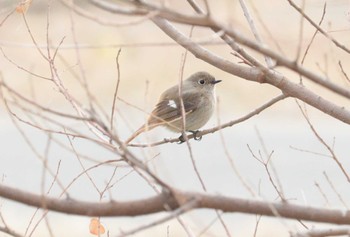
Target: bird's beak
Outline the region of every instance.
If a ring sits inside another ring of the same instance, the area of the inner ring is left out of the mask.
[[[212,84],[216,84],[222,81],[223,80],[215,80],[210,83]]]

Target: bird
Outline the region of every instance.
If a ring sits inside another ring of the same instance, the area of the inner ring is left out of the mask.
[[[223,80],[216,80],[215,77],[207,72],[201,71],[193,74],[182,83],[181,92],[179,89],[179,85],[174,85],[162,93],[157,104],[151,113],[146,123],[144,124],[131,135],[124,143],[127,145],[134,139],[143,132],[151,130],[159,126],[164,126],[171,131],[178,132],[182,134],[179,138],[181,144],[185,141],[183,134],[183,132],[191,132],[194,136],[194,140],[199,140],[202,138],[196,136],[200,128],[204,126],[210,119],[214,111],[216,102],[215,93],[215,85]],[[182,98],[185,120],[185,126],[183,129],[183,122],[181,108],[181,98]]]

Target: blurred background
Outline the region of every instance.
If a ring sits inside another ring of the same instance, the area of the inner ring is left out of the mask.
[[[124,140],[142,124],[164,90],[178,82],[185,50],[177,45],[150,21],[120,26],[103,25],[78,15],[57,1],[33,1],[24,17],[17,12],[11,13],[19,1],[1,0],[0,5],[0,71],[2,80],[21,94],[36,101],[41,105],[55,110],[74,114],[74,110],[52,82],[36,76],[51,77],[50,67],[39,51],[47,55],[47,44],[51,45],[51,55],[58,48],[55,63],[59,76],[70,94],[88,109],[89,100],[85,89],[79,81],[85,77],[89,90],[106,114],[110,115],[118,76],[116,57],[120,48],[120,82],[115,120],[116,132]],[[245,122],[204,137],[200,142],[190,141],[198,169],[209,193],[271,201],[278,200],[278,196],[271,183],[264,166],[255,159],[249,149],[265,160],[273,152],[270,162],[274,180],[281,185],[285,197],[292,203],[322,207],[348,209],[350,193],[349,184],[327,150],[314,135],[293,98],[287,98]],[[58,178],[66,186],[83,170],[75,154],[51,141],[52,137],[69,146],[68,137],[56,134],[50,136],[41,130],[16,121],[20,129],[14,124],[2,102],[0,112],[0,174],[4,184],[36,193],[45,193],[53,179],[43,167],[43,161],[54,173],[59,167]],[[251,82],[226,73],[196,58],[189,53],[185,62],[184,73],[185,78],[197,71],[208,71],[223,82],[217,85],[218,111],[204,128],[209,128],[238,118],[248,113],[282,92],[270,86]],[[295,59],[299,45],[303,54],[316,30],[305,21],[301,42],[299,37],[300,25],[300,15],[285,1],[258,1],[250,0],[247,4],[265,43],[290,59]],[[39,221],[43,212],[35,213],[35,209],[0,198],[0,211],[8,226],[27,236],[34,229],[33,236],[48,236],[51,230],[54,236],[89,236],[89,218],[50,212],[46,221]],[[193,168],[186,145],[166,144],[152,148],[130,148],[141,159],[148,160],[151,168],[162,178],[172,185],[183,190],[203,191]],[[68,190],[70,197],[86,201],[132,200],[154,195],[152,188],[142,179],[128,168],[118,167],[113,178],[114,187],[101,198],[87,176],[81,176]],[[233,213],[222,216],[233,236],[263,236],[289,236],[290,232],[306,229],[299,222],[263,217],[257,222],[258,216]],[[326,75],[336,83],[349,87],[348,83],[340,71],[338,61],[346,71],[349,67],[349,55],[337,48],[323,36],[318,33],[303,65],[317,73]],[[350,132],[349,126],[307,106],[310,120],[319,134],[334,151],[346,170],[350,170],[349,152]],[[346,46],[350,44],[349,29],[350,0],[333,0],[327,2],[326,13],[322,26],[328,33]],[[212,15],[246,35],[253,38],[238,1],[208,1],[212,11]],[[217,219],[214,211],[196,210],[183,215],[183,219],[196,236],[223,236],[225,232]],[[111,236],[163,217],[164,213],[130,218],[100,218]],[[205,48],[233,62],[240,63],[240,59],[232,55],[232,50],[208,29],[194,27],[193,40],[213,40]],[[100,146],[82,139],[72,139],[74,146],[79,152],[100,162],[119,157]],[[173,220],[139,233],[134,236],[185,236],[185,232],[177,221]],[[114,172],[114,166],[109,165],[93,169],[89,174],[101,191]],[[110,22],[129,22],[134,18],[113,15],[100,11],[84,1],[75,1],[79,6]],[[179,136],[160,128],[139,137],[136,141],[141,144]],[[305,12],[317,23],[321,18],[325,1],[310,0],[305,2]],[[304,80],[304,84],[321,96],[347,108],[348,101]],[[92,136],[83,122],[61,119],[62,123]],[[185,1],[167,1],[170,6],[188,13],[193,13]],[[299,81],[299,75],[282,68],[275,69],[295,82]],[[57,197],[62,190],[56,183],[48,196]],[[175,24],[185,34],[190,34],[190,27]],[[255,193],[255,197],[243,186],[239,175]],[[31,118],[22,111],[14,109],[25,121]],[[323,227],[327,225],[305,222],[306,227]],[[97,163],[83,159],[83,165],[87,168]],[[26,26],[25,19],[38,47],[33,42]],[[248,50],[262,62],[264,57]]]

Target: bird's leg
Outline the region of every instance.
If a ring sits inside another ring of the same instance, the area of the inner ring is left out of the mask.
[[[193,134],[194,138],[194,140],[199,141],[202,139],[202,136],[197,136],[197,134],[201,131],[197,130],[193,131],[194,130],[189,130],[189,132],[191,132]]]
[[[189,130],[187,131],[193,134],[193,136],[194,140],[199,141],[202,139],[202,136],[197,136],[197,134],[201,131],[197,130],[193,131],[195,130]],[[183,133],[178,139],[179,139],[178,145],[179,144],[181,144],[185,142],[186,141]]]
[[[179,141],[178,144],[182,144],[183,143],[186,141],[183,133],[182,134],[179,138],[178,137]]]

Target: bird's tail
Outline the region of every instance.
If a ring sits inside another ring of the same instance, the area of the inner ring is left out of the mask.
[[[140,134],[144,132],[146,130],[146,126],[144,125],[142,125],[139,129],[134,132],[124,143],[126,145],[127,145],[133,140]]]
[[[151,125],[149,124],[147,125],[145,124],[143,125],[130,136],[124,143],[126,145],[127,145],[133,140],[140,134],[146,131],[146,132],[149,131],[154,128],[158,126],[160,124],[155,124]]]

